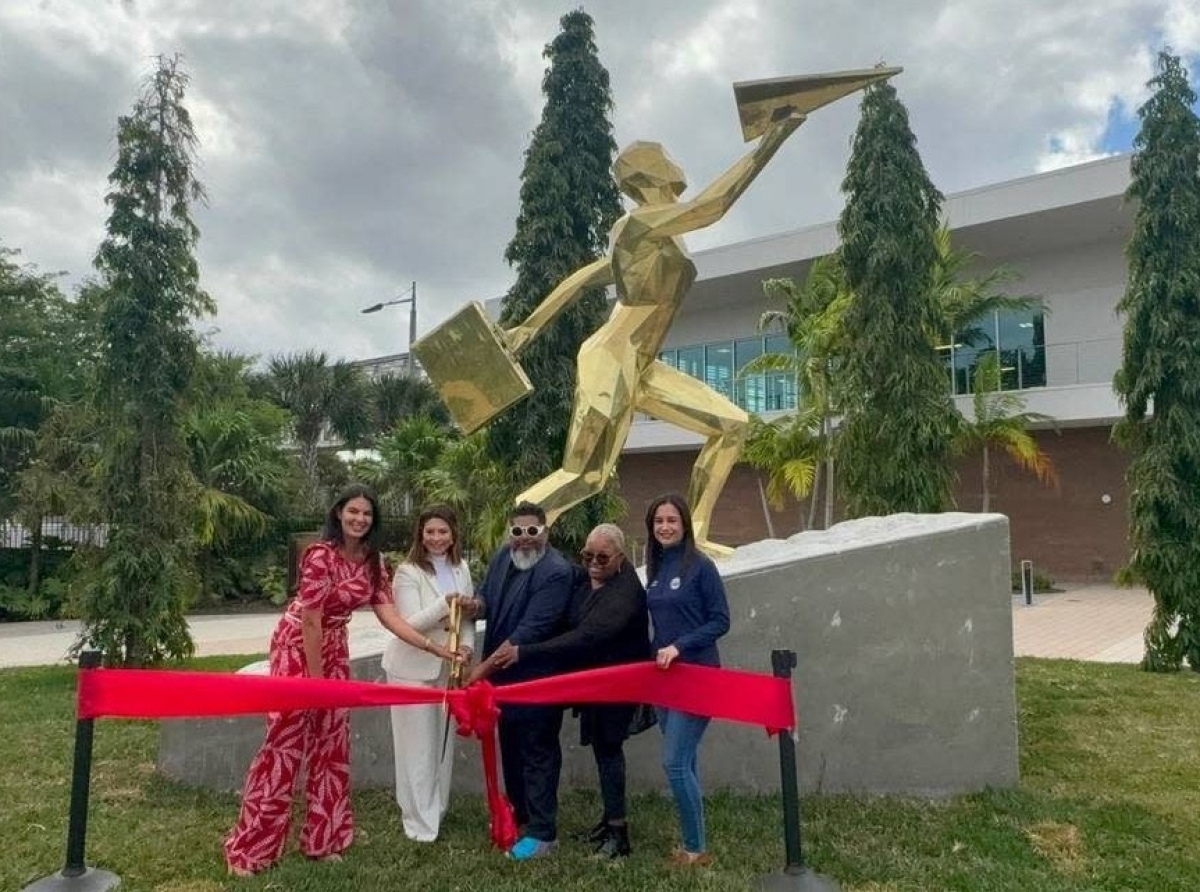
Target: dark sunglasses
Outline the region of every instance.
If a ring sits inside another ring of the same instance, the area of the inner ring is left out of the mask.
[[[512,537],[522,537],[520,536],[535,537],[540,536],[545,529],[545,525],[531,525],[525,527],[514,525],[510,529],[510,533]]]
[[[604,553],[595,553],[588,551],[581,551],[579,555],[581,561],[584,565],[588,565],[594,562],[597,566],[602,568],[608,565],[618,555],[612,555]]]

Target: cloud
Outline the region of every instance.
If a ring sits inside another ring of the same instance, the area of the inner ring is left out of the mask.
[[[129,111],[155,54],[180,52],[192,79],[187,101],[201,141],[198,171],[210,201],[197,211],[203,281],[221,309],[201,326],[219,346],[267,355],[310,348],[354,358],[403,351],[407,341],[406,307],[367,317],[357,311],[418,283],[420,329],[426,330],[466,301],[503,294],[513,275],[501,259],[516,219],[522,156],[541,111],[542,48],[555,37],[564,5],[546,0],[376,3],[365,0],[296,0],[96,3],[91,0],[48,0],[0,7],[0,221],[0,240],[40,266],[85,275],[103,232],[105,179],[113,161],[116,119]],[[740,138],[731,86],[734,81],[873,65],[881,61],[906,67],[894,83],[906,104],[927,169],[943,191],[951,192],[1100,156],[1120,146],[1121,127],[1143,100],[1157,49],[1166,42],[1194,60],[1200,51],[1200,12],[1185,0],[1108,0],[1048,7],[1036,0],[821,4],[788,0],[713,0],[666,4],[611,0],[591,7],[601,59],[611,72],[616,140],[659,139],[683,165],[694,193],[747,149]],[[688,238],[694,250],[821,222],[835,217],[858,104],[850,97],[813,115],[723,222]]]

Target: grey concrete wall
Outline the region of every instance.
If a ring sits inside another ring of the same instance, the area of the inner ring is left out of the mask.
[[[837,525],[831,530],[745,546],[720,565],[732,605],[732,630],[721,644],[725,665],[770,672],[770,650],[790,648],[799,654],[794,688],[800,721],[797,736],[802,787],[807,790],[895,793],[935,796],[1015,784],[1018,777],[1007,519],[998,515],[949,514],[862,519]],[[163,721],[158,767],[171,778],[222,789],[237,789],[264,729],[261,716]],[[715,721],[701,751],[705,787],[758,792],[778,790],[778,745],[759,728]],[[392,781],[390,728],[386,709],[363,709],[352,714],[353,779],[359,787],[389,787]],[[630,789],[664,789],[656,728],[626,745]],[[590,751],[577,745],[577,725],[569,718],[564,726],[564,788],[595,785]],[[459,740],[454,787],[474,792],[483,789],[476,743]],[[354,678],[381,680],[378,654],[353,659]]]

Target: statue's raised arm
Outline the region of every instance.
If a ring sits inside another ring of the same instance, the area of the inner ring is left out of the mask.
[[[613,275],[609,258],[605,256],[577,270],[559,283],[521,324],[508,329],[504,333],[508,346],[514,353],[518,353],[584,291],[590,288],[613,284]]]
[[[806,116],[791,109],[781,109],[779,115],[770,125],[751,151],[739,159],[692,199],[667,205],[652,205],[636,210],[634,214],[640,222],[651,228],[656,238],[682,235],[711,225],[722,218],[766,166],[786,139],[806,120]]]

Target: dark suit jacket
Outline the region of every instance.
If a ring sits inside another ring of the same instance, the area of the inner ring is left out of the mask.
[[[553,547],[548,547],[544,556],[530,570],[518,571],[511,566],[509,545],[504,545],[492,558],[482,583],[476,593],[484,601],[486,621],[482,658],[486,660],[506,639],[521,648],[553,636],[564,627],[571,596],[572,568]],[[536,666],[519,659],[516,665],[494,673],[489,679],[498,685],[554,674],[554,666]],[[506,590],[510,567],[513,577]]]
[[[547,668],[569,671],[648,660],[651,653],[645,590],[633,567],[626,561],[620,571],[594,591],[586,574],[578,582],[567,617],[568,630],[543,642],[520,646],[517,667],[530,662],[532,670],[541,671]],[[598,704],[579,707],[581,745],[590,745],[597,742],[616,744],[627,739],[634,708],[632,704]]]
[[[520,645],[518,665],[528,660],[538,663],[551,660],[561,672],[640,661],[650,658],[650,649],[645,589],[633,568],[625,561],[620,571],[595,590],[586,576],[577,586],[567,614],[568,630],[538,643]]]

